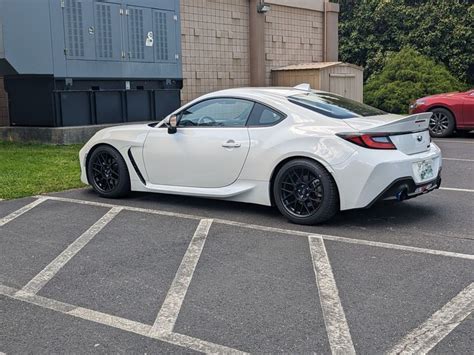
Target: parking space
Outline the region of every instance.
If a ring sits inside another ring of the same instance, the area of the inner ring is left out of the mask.
[[[474,215],[472,177],[474,162],[445,160],[443,189],[404,203],[381,203],[367,210],[344,212],[323,226],[300,226],[289,224],[275,210],[265,207],[176,196],[137,194],[122,200],[100,199],[88,189],[74,190],[42,197],[0,202],[0,309],[0,352],[199,352],[216,353],[241,352],[398,353],[403,352],[468,353],[473,346],[474,271]],[[456,146],[460,156],[474,145],[452,142],[444,144]]]

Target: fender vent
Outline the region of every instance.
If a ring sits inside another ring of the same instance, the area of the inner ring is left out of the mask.
[[[128,156],[132,164],[132,165],[140,180],[145,186],[146,184],[145,180],[138,167],[135,161],[131,152],[131,147],[128,151]]]

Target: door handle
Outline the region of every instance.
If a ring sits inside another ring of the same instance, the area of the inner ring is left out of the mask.
[[[238,143],[233,140],[229,140],[221,145],[223,146],[221,147],[228,148],[237,148],[241,147],[241,143]]]

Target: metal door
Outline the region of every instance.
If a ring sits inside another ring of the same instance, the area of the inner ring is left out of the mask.
[[[152,10],[150,9],[138,7],[128,6],[126,10],[127,18],[128,56],[130,61],[149,62],[154,62],[154,40],[155,42],[152,17]]]
[[[118,61],[122,60],[122,36],[121,13],[121,4],[96,2],[94,10],[95,19],[94,20],[95,24],[94,28],[96,48],[96,56],[98,60],[113,60]]]
[[[175,57],[177,54],[176,45],[176,33],[177,19],[173,11],[153,10],[153,25],[155,38],[155,42],[154,46],[155,50],[155,62],[175,62],[179,59]]]
[[[94,16],[93,11],[93,4],[92,0],[64,0],[63,12],[63,16],[66,46],[65,51],[66,59],[96,60],[95,51],[94,25],[93,20]]]

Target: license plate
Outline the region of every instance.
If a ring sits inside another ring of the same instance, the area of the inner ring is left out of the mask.
[[[433,164],[433,160],[428,160],[422,161],[416,163],[416,167],[417,173],[421,181],[428,180],[434,177]]]

